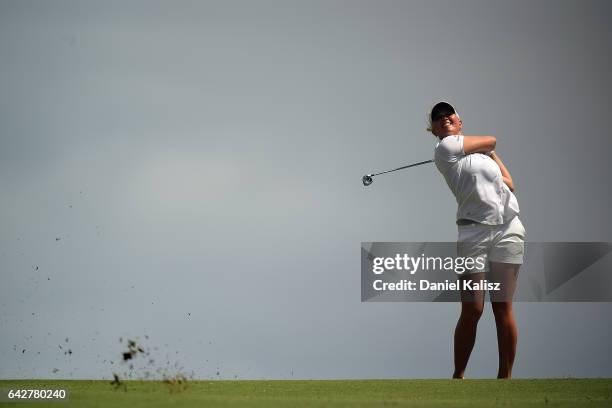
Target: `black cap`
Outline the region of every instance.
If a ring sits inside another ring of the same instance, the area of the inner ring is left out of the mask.
[[[446,102],[442,101],[433,106],[431,111],[430,118],[432,122],[443,116],[451,115],[456,113],[456,111],[452,105]]]

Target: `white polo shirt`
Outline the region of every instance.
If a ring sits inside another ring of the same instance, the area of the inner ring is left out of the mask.
[[[457,219],[467,219],[489,225],[501,225],[513,219],[520,212],[516,197],[504,183],[500,168],[488,155],[479,153],[465,154],[463,147],[463,135],[452,135],[446,137],[436,145],[434,153],[434,161],[438,170],[442,173],[458,204]]]

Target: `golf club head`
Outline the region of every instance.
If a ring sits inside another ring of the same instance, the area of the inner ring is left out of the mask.
[[[362,179],[363,184],[364,186],[368,186],[373,183],[373,179],[371,175],[364,175]]]

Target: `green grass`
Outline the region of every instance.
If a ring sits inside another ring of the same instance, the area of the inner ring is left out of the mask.
[[[329,381],[325,380],[307,381],[189,381],[185,390],[157,381],[125,381],[126,389],[114,389],[108,381],[56,381],[46,380],[0,381],[0,389],[15,388],[63,388],[70,391],[69,402],[42,404],[38,402],[0,403],[0,407],[39,407],[51,404],[58,407],[124,407],[128,408],[173,407],[388,407],[464,407],[474,408],[498,406],[503,407],[612,407],[612,379],[539,379],[533,380],[365,380]]]

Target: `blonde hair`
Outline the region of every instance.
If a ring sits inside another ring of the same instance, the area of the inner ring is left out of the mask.
[[[431,109],[429,113],[428,111],[426,114],[426,125],[427,123],[426,131],[432,133],[432,128],[431,113]]]

